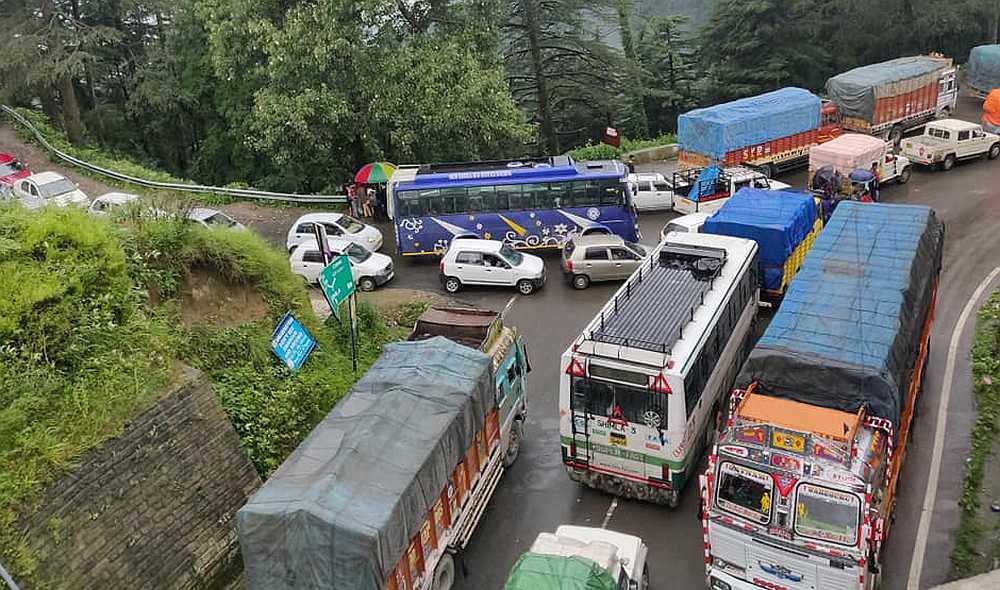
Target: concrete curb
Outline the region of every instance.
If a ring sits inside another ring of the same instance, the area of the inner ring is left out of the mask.
[[[996,570],[992,572],[934,587],[932,590],[994,590],[1000,587],[1000,570]]]

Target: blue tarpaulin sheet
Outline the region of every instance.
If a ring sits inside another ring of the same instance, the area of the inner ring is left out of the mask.
[[[716,193],[716,186],[721,175],[721,169],[717,166],[709,166],[702,170],[687,197],[690,201],[700,202],[702,198],[712,195]]]
[[[967,82],[969,86],[981,92],[988,94],[991,90],[1000,88],[1000,45],[984,45],[975,47],[971,50],[967,67]]]
[[[755,240],[758,245],[760,262],[763,272],[763,285],[765,289],[777,290],[781,288],[785,262],[795,249],[812,231],[817,215],[815,202],[812,196],[799,193],[742,188],[704,223],[703,233],[732,236]]]
[[[744,365],[736,381],[740,388],[756,381],[764,394],[854,413],[863,405],[869,413],[898,423],[940,270],[945,228],[931,208],[916,205],[866,204],[846,200],[840,204],[808,253],[801,268],[791,282],[780,307]]]
[[[681,149],[719,160],[723,159],[726,153],[733,150],[765,143],[769,141],[816,129],[820,123],[821,100],[809,91],[799,88],[791,87],[706,108],[693,110],[683,114],[678,119],[678,139]]]

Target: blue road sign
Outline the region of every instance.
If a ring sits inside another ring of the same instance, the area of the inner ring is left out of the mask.
[[[272,333],[271,340],[272,349],[278,358],[292,371],[298,370],[304,363],[316,344],[315,340],[301,324],[288,311]]]

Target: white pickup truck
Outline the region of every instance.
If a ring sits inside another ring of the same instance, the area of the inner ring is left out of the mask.
[[[792,188],[787,184],[769,178],[759,169],[745,165],[718,169],[718,174],[702,175],[709,168],[701,169],[694,168],[675,172],[672,181],[674,211],[683,215],[698,213],[712,213],[722,207],[729,197],[740,189],[746,187],[768,190],[781,190]]]
[[[1000,158],[1000,136],[984,131],[980,124],[953,119],[945,119],[926,124],[923,135],[905,139],[902,144],[902,153],[913,162],[927,166],[936,166],[945,171],[950,170],[958,160],[976,158],[985,155],[992,160]]]
[[[504,586],[504,590],[559,590],[565,588],[586,588],[590,590],[649,590],[649,573],[646,560],[649,549],[639,537],[598,528],[566,525],[558,527],[555,533],[540,533],[528,552],[522,555],[515,564]]]

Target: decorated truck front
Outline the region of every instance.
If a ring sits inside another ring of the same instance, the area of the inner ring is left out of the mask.
[[[775,91],[685,113],[678,118],[679,165],[680,169],[701,168],[711,166],[732,167],[744,164],[756,165],[766,170],[767,176],[805,164],[810,146],[825,142],[840,134],[835,106],[823,103],[817,96],[804,89],[789,87]]]
[[[718,590],[805,588],[816,590],[869,590],[878,587],[883,546],[886,541],[915,404],[927,358],[943,242],[943,226],[929,207],[845,202],[839,207],[811,249],[766,332],[752,351],[735,382],[726,427],[715,445],[701,486],[706,569],[709,587]]]

